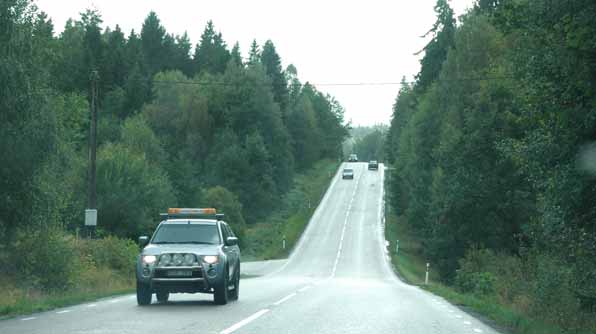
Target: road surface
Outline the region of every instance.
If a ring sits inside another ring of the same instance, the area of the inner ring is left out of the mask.
[[[144,307],[137,306],[135,296],[131,295],[110,298],[66,308],[0,321],[0,334],[22,333],[93,334],[116,333],[220,333],[224,334],[261,333],[325,333],[404,333],[408,334],[453,333],[496,333],[493,329],[440,298],[418,288],[401,282],[393,273],[387,258],[381,220],[383,192],[383,167],[378,171],[368,171],[365,163],[348,163],[355,171],[355,180],[341,180],[341,172],[336,175],[304,234],[288,260],[265,264],[243,264],[243,274],[263,276],[241,280],[240,300],[223,306],[214,306],[211,295],[173,294],[168,304],[154,304]]]

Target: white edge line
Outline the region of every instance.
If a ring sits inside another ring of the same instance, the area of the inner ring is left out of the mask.
[[[96,304],[90,304],[86,306],[86,307],[90,308],[95,307],[98,305]]]
[[[279,305],[292,298],[298,294],[294,292],[287,296],[274,303],[274,305]]]
[[[71,312],[71,310],[64,310],[56,312],[56,314],[62,314]]]
[[[291,251],[284,265],[277,270],[266,275],[267,276],[272,276],[277,274],[285,269],[293,258],[294,253],[296,253],[301,248],[308,233],[315,220],[318,219],[318,215],[320,215],[321,208],[324,207],[338,179],[344,163],[341,163],[332,179],[331,183],[327,188],[323,197],[319,203],[313,214],[310,218],[305,229],[303,231],[294,247]]]
[[[311,286],[306,286],[298,290],[299,292],[303,292],[311,288]]]
[[[19,319],[22,321],[27,321],[36,319],[36,317],[27,317],[29,318],[25,318]]]
[[[220,334],[230,334],[251,322],[257,319],[271,310],[267,309],[264,309],[257,312],[252,315],[220,332]]]

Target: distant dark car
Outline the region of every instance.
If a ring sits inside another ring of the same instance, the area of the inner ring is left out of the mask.
[[[151,303],[152,296],[155,292],[158,302],[167,302],[170,293],[208,293],[213,294],[215,304],[225,304],[230,300],[237,300],[239,295],[240,265],[240,251],[237,238],[223,218],[223,214],[216,214],[216,210],[211,208],[203,209],[188,209],[170,208],[150,240],[146,235],[139,238],[140,245],[144,248],[138,258],[136,266],[137,288],[137,301],[139,305],[147,305]],[[204,216],[215,216],[209,220]]]
[[[342,175],[342,179],[354,179],[354,173],[353,169],[349,169],[347,168],[343,170]]]
[[[348,159],[349,162],[358,162],[358,158],[356,154],[351,154]]]
[[[369,160],[368,166],[368,170],[378,170],[378,162],[375,160],[371,160],[370,162]]]

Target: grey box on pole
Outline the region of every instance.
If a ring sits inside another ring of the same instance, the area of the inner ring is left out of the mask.
[[[97,224],[97,209],[86,209],[85,212],[85,226],[96,226]]]

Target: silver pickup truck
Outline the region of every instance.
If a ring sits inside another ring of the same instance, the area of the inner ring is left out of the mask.
[[[237,238],[227,223],[223,221],[223,215],[217,214],[215,209],[193,209],[171,208],[150,239],[146,236],[139,237],[139,243],[143,248],[136,262],[137,294],[138,305],[150,305],[154,292],[158,302],[167,303],[170,293],[213,293],[215,304],[225,304],[230,300],[237,300],[239,296],[240,264],[240,251]]]

